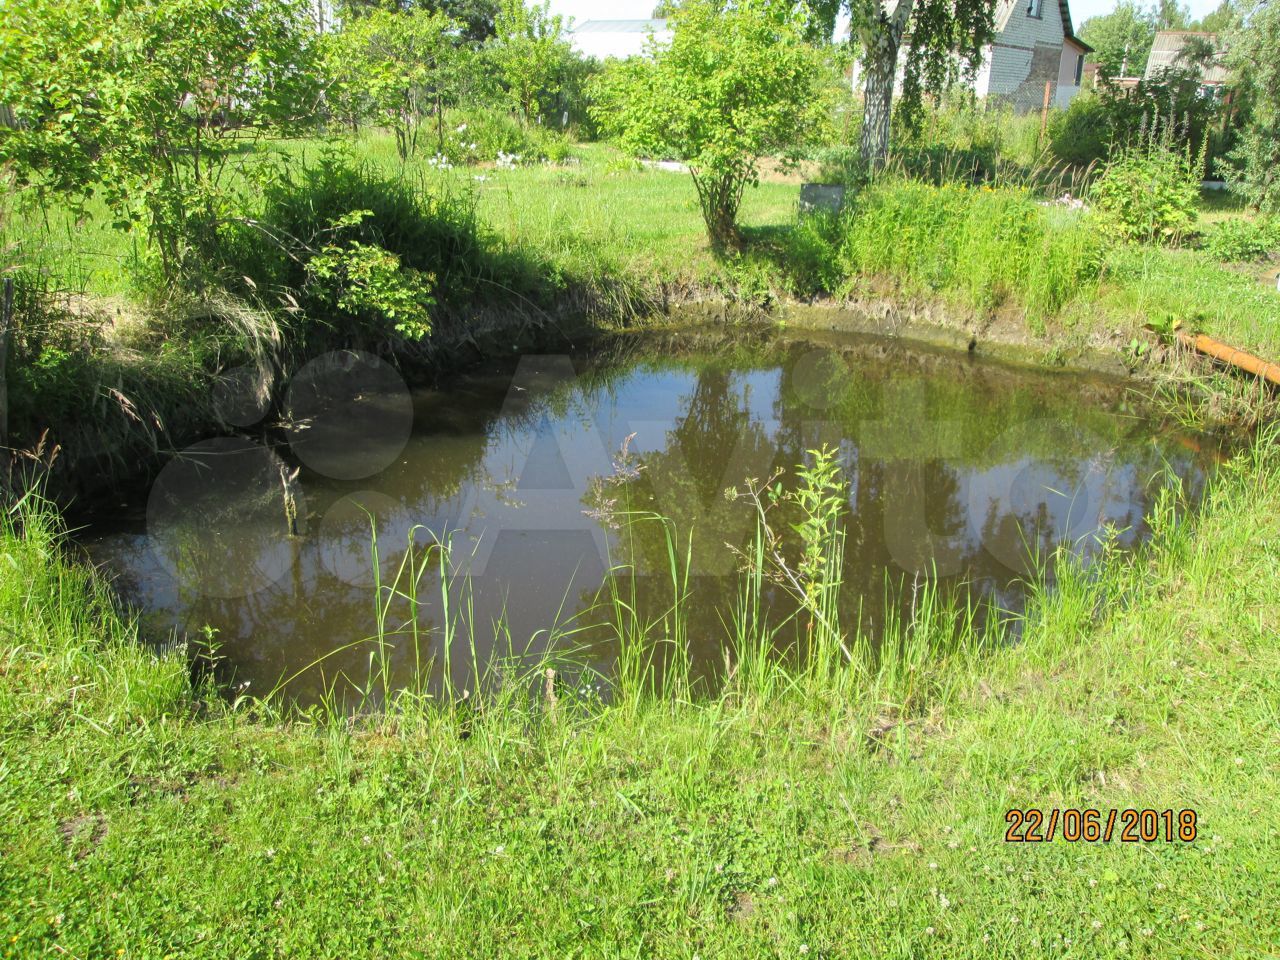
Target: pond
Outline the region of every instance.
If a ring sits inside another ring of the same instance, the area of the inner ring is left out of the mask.
[[[672,602],[667,535],[688,578],[689,649],[697,673],[712,677],[721,667],[745,549],[757,530],[752,504],[725,495],[751,478],[795,486],[795,467],[823,443],[837,450],[847,487],[842,599],[851,623],[873,632],[927,578],[1004,611],[1020,611],[1035,559],[1063,543],[1087,561],[1107,541],[1129,549],[1149,535],[1147,519],[1160,489],[1176,479],[1193,502],[1220,455],[1207,441],[1153,419],[1118,380],[999,364],[966,354],[863,336],[693,331],[610,337],[562,355],[514,356],[426,389],[409,390],[392,367],[364,354],[319,357],[293,378],[279,423],[263,428],[251,371],[236,371],[227,383],[227,419],[245,430],[195,445],[165,466],[143,502],[89,526],[82,540],[137,610],[148,638],[216,639],[223,678],[263,693],[287,678],[290,694],[304,701],[367,677],[381,609],[389,670],[396,678],[448,676],[463,687],[494,658],[534,657],[550,649],[607,678],[618,646],[601,588],[609,579],[651,619],[659,619]],[[777,588],[767,598],[781,621],[791,601]],[[451,544],[446,565],[430,543]]]

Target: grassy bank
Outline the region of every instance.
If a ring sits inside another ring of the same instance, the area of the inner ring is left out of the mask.
[[[1271,441],[1221,473],[1203,508],[1189,521],[1160,510],[1153,543],[1136,557],[1113,556],[1091,576],[1064,575],[1031,609],[1021,644],[990,650],[948,644],[902,669],[852,673],[802,664],[746,670],[716,698],[648,694],[638,685],[608,707],[583,708],[516,693],[477,711],[421,706],[351,724],[279,716],[252,701],[230,707],[191,686],[184,658],[145,653],[89,571],[67,561],[52,516],[27,506],[0,526],[0,890],[4,890],[0,950],[11,957],[524,956],[1070,956],[1181,957],[1266,955],[1280,937],[1272,890],[1279,871],[1280,662],[1273,588],[1280,565],[1280,463]],[[1006,809],[1031,807],[1196,809],[1199,833],[1195,843],[1004,843]],[[900,638],[917,651],[932,635],[927,622],[907,626]]]
[[[10,357],[16,446],[32,446],[46,425],[67,449],[123,452],[125,462],[217,418],[199,402],[221,370],[271,354],[285,376],[295,356],[354,342],[404,352],[408,346],[357,309],[340,309],[308,285],[304,249],[280,250],[277,239],[298,231],[310,237],[311,250],[333,240],[332,219],[361,208],[374,212],[351,238],[384,245],[431,288],[434,335],[408,352],[432,354],[448,336],[469,344],[478,314],[506,329],[558,322],[569,311],[615,320],[653,313],[689,297],[719,297],[767,309],[789,299],[895,304],[987,341],[1012,341],[1057,364],[1098,352],[1164,380],[1170,360],[1144,324],[1175,321],[1267,358],[1280,356],[1280,294],[1258,282],[1261,266],[1224,265],[1202,250],[1117,245],[1107,240],[1091,213],[1046,203],[1034,193],[1012,187],[976,188],[889,179],[854,197],[841,220],[795,220],[799,176],[770,171],[746,196],[740,216],[749,244],[741,255],[720,260],[711,254],[690,177],[640,166],[603,144],[578,145],[562,165],[438,168],[419,156],[402,168],[388,135],[366,134],[344,146],[358,174],[321,175],[327,146],[314,140],[262,147],[262,170],[274,156],[285,176],[243,173],[236,187],[247,223],[228,227],[210,289],[178,295],[156,287],[140,237],[113,229],[105,210],[90,206],[87,220],[58,209],[10,209],[4,239],[26,277],[38,277],[46,305]],[[1232,415],[1257,416],[1257,394],[1200,364],[1174,364],[1174,381],[1191,384],[1190,416],[1224,412],[1214,398],[1234,397]],[[1206,224],[1244,215],[1210,198]],[[73,423],[87,396],[93,416]]]

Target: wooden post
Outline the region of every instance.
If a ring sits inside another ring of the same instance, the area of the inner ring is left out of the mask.
[[[1042,145],[1047,131],[1047,119],[1050,104],[1052,81],[1046,81],[1045,85],[1042,112],[1042,121],[1040,131],[1040,142]]]
[[[7,352],[13,309],[13,277],[6,277],[3,282],[3,292],[0,296],[0,447],[8,446],[8,406],[6,364],[7,366]]]

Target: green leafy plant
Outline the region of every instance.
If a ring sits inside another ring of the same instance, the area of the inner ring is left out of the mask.
[[[422,122],[429,114],[436,118],[437,150],[443,152],[445,135],[443,116],[445,106],[457,97],[470,52],[456,41],[462,25],[437,12],[416,8],[402,12],[376,10],[352,20],[339,31],[325,36],[324,59],[332,108],[353,124],[369,117],[387,126],[395,134],[397,150],[402,163],[416,151]]]
[[[1203,248],[1211,257],[1226,262],[1239,262],[1261,260],[1280,246],[1280,222],[1260,219],[1252,220],[1240,218],[1231,218],[1214,224],[1202,234]]]
[[[1163,344],[1171,342],[1182,325],[1181,319],[1168,312],[1159,312],[1152,315],[1144,325],[1146,329],[1155,334]]]
[[[718,251],[742,248],[736,217],[745,187],[758,184],[760,157],[780,153],[784,160],[799,160],[799,150],[824,121],[821,53],[805,41],[806,19],[791,3],[780,0],[747,0],[727,6],[719,0],[687,0],[673,14],[671,43],[654,48],[654,60],[637,59],[602,76],[596,87],[596,121],[635,155],[682,160],[689,165],[711,244]]]
[[[0,102],[10,107],[16,124],[0,127],[0,163],[9,165],[20,185],[58,194],[80,214],[94,197],[105,202],[117,227],[144,226],[159,255],[162,274],[170,280],[190,270],[196,275],[216,244],[219,225],[234,217],[235,206],[226,175],[229,160],[241,167],[247,143],[263,132],[289,129],[312,115],[319,96],[313,64],[315,33],[303,4],[294,0],[178,0],[102,3],[91,0],[18,0],[0,5]]]
[[[574,55],[565,37],[563,17],[549,13],[549,2],[527,4],[525,0],[504,0],[495,18],[495,35],[487,42],[486,51],[522,121],[526,124],[536,121],[550,108],[561,85],[573,72]]]
[[[524,124],[507,110],[496,108],[480,108],[451,112],[448,117],[449,130],[442,154],[452,164],[472,164],[502,160],[504,165],[519,165],[544,161],[561,162],[569,155],[571,147],[567,138],[557,131],[535,124]]]
[[[1235,28],[1227,38],[1228,59],[1238,100],[1243,104],[1246,118],[1239,143],[1230,156],[1231,168],[1228,178],[1230,188],[1243,197],[1255,208],[1267,213],[1280,214],[1280,5],[1266,0],[1250,0],[1240,5],[1242,14]]]
[[[421,339],[431,332],[429,308],[435,303],[430,292],[434,279],[431,275],[402,266],[400,257],[384,248],[342,236],[372,214],[369,210],[351,212],[333,222],[329,230],[335,237],[307,261],[308,288],[322,302],[368,324],[386,324],[408,339]]]
[[[1131,242],[1162,244],[1177,244],[1194,224],[1197,214],[1206,143],[1198,155],[1177,145],[1172,135],[1173,121],[1163,124],[1158,118],[1151,124],[1151,132],[1112,156],[1091,190],[1091,201],[1103,217],[1109,232],[1118,239]]]

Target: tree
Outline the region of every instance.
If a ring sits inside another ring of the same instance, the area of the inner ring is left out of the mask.
[[[1156,30],[1155,20],[1133,0],[1121,0],[1112,13],[1103,16],[1091,17],[1082,24],[1079,32],[1080,38],[1094,48],[1088,61],[1098,64],[1099,72],[1104,79],[1122,76],[1141,76],[1144,72]]]
[[[550,15],[548,1],[526,5],[525,0],[503,0],[495,21],[495,35],[486,45],[504,85],[524,123],[528,123],[540,115],[563,77],[574,54],[564,35],[563,17]]]
[[[1191,29],[1217,34],[1223,33],[1235,26],[1237,19],[1236,5],[1233,0],[1222,0],[1219,6],[1199,20],[1191,25]]]
[[[963,75],[973,76],[981,62],[982,50],[992,40],[995,0],[849,0],[853,36],[860,47],[864,76],[864,117],[860,146],[861,161],[872,170],[882,165],[888,154],[895,82],[900,53],[904,51],[902,96],[898,108],[909,129],[918,125],[924,93],[940,93]]]
[[[1156,0],[1153,12],[1154,25],[1157,30],[1186,30],[1190,22],[1189,9],[1175,0]]]
[[[742,245],[735,217],[746,185],[757,184],[759,158],[778,152],[790,157],[824,121],[823,55],[805,40],[806,18],[790,0],[685,0],[672,17],[673,39],[653,48],[654,59],[629,61],[602,75],[592,112],[598,123],[637,155],[679,159],[689,165],[712,246],[719,251]]]
[[[379,9],[348,22],[340,32],[326,36],[326,62],[332,103],[351,121],[373,116],[387,125],[395,134],[398,153],[402,163],[416,150],[421,123],[430,108],[437,120],[438,150],[443,150],[442,110],[457,86],[462,55],[456,42],[461,26],[443,15],[417,8],[401,14]]]
[[[342,18],[348,22],[379,10],[394,13],[417,11],[440,14],[461,25],[461,37],[468,44],[478,46],[495,33],[495,20],[499,7],[499,0],[341,0],[336,6]]]
[[[1245,8],[1239,21],[1226,37],[1227,59],[1233,85],[1245,117],[1238,145],[1230,155],[1229,186],[1262,212],[1280,213],[1280,0],[1254,0],[1251,6]]]
[[[62,194],[74,207],[100,195],[122,228],[143,222],[159,253],[164,274],[172,279],[211,248],[228,199],[221,182],[225,166],[250,137],[267,130],[282,130],[313,117],[318,95],[311,67],[315,30],[306,5],[292,0],[136,0],[128,3],[97,0],[9,0],[0,7],[0,103],[8,103],[19,123],[15,129],[0,129],[0,163],[10,164],[21,185]]]

